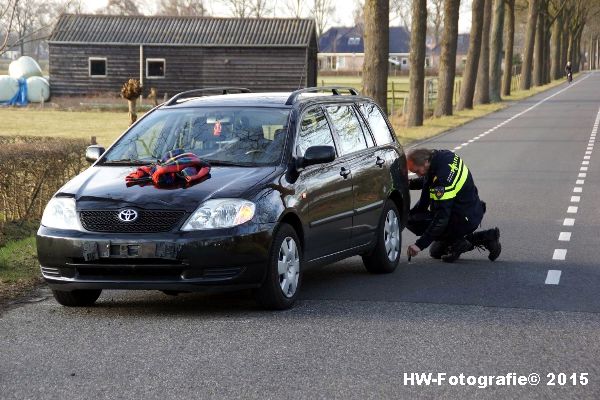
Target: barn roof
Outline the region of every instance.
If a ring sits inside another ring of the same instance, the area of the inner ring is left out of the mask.
[[[306,19],[263,18],[259,19],[253,18],[242,19],[238,18],[188,17],[154,16],[88,15],[62,14],[59,19],[49,39],[49,43],[110,44],[129,44],[176,45],[234,47],[308,47],[312,38],[316,34],[314,20]]]

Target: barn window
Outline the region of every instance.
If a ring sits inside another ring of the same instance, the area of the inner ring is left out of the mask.
[[[165,78],[165,59],[146,59],[146,78]]]
[[[94,77],[106,77],[106,73],[107,67],[106,69],[107,59],[105,58],[97,58],[89,57],[89,76]]]

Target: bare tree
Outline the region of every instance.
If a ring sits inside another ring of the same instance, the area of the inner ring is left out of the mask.
[[[429,28],[435,41],[435,45],[438,45],[440,43],[441,37],[442,24],[444,20],[444,0],[429,0],[428,2],[430,6],[428,8],[428,20]],[[460,3],[460,1],[457,2]]]
[[[482,34],[482,41],[479,61],[475,95],[475,104],[487,104],[490,102],[489,89],[490,63],[490,31],[492,8],[492,0],[485,0],[484,9],[484,14]]]
[[[250,0],[219,0],[228,7],[233,17],[242,18],[248,18],[250,15],[252,9],[252,5]]]
[[[273,13],[274,6],[270,0],[252,0],[250,6],[250,15],[256,18],[264,18]]]
[[[555,23],[553,24],[552,33],[551,61],[551,68],[550,75],[551,79],[559,79],[561,75],[561,40],[563,32],[562,33],[563,27],[562,10],[558,14]]]
[[[506,39],[504,61],[503,81],[502,94],[505,96],[510,96],[511,92],[512,68],[514,46],[515,26],[515,0],[505,0],[507,9],[506,28]]]
[[[427,0],[413,0],[411,23],[411,37],[410,62],[409,104],[407,123],[409,127],[423,125],[424,111],[424,89],[425,67],[426,40],[427,22]]]
[[[484,6],[485,0],[472,0],[472,21],[470,35],[470,40],[468,54],[463,76],[461,92],[458,104],[456,109],[461,110],[466,108],[471,109],[473,106],[473,101],[481,47],[481,37],[483,26],[483,22]]]
[[[135,0],[109,0],[107,6],[103,9],[98,12],[102,13],[118,15],[140,15],[137,4]]]
[[[286,0],[284,4],[284,8],[292,17],[299,18],[303,17],[305,6],[306,8],[305,0]]]
[[[535,35],[539,6],[539,0],[529,0],[529,6],[527,28],[525,39],[525,47],[523,57],[523,62],[521,70],[521,79],[520,88],[523,90],[527,90],[531,87],[532,65]]]
[[[332,0],[313,0],[313,6],[311,12],[311,17],[315,20],[317,31],[317,35],[319,38],[324,31],[328,23],[331,16],[335,9]]]
[[[539,3],[537,23],[534,44],[534,63],[532,80],[534,86],[541,86],[543,83],[544,53],[544,42],[546,33],[545,33],[547,14],[548,3],[547,0],[540,0]]]
[[[363,93],[368,96],[372,97],[384,110],[387,110],[387,89],[388,67],[389,39],[389,0],[366,0],[364,7],[364,38],[365,60],[363,64]]]
[[[15,14],[18,9],[18,0],[13,0],[12,2],[8,1],[6,5],[2,5],[0,9],[0,22],[5,23],[4,20],[6,17],[6,32],[0,32],[0,33],[5,35],[4,39],[0,45],[0,55],[4,53],[9,47],[8,46],[9,40],[13,25]]]
[[[434,114],[437,118],[443,115],[452,115],[453,111],[453,97],[456,66],[456,59],[458,32],[458,25],[460,6],[460,2],[455,0],[444,0],[444,31],[442,37],[440,62],[438,74],[438,98]]]
[[[204,5],[204,1],[200,0],[160,0],[159,9],[158,13],[161,15],[178,16],[203,16],[207,15],[207,10]]]
[[[407,27],[411,26],[411,8],[412,0],[390,0],[390,6],[392,14],[399,18],[401,26]]]
[[[497,102],[501,101],[500,90],[501,82],[502,40],[504,23],[505,5],[505,0],[494,0],[493,19],[491,38],[490,59],[490,79],[489,86],[490,102]]]

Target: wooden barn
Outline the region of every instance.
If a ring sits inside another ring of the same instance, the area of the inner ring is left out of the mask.
[[[81,96],[107,93],[118,94],[122,85],[128,78],[140,79],[147,95],[151,87],[156,88],[160,97],[191,89],[214,86],[243,86],[255,91],[287,91],[316,84],[317,64],[317,41],[314,21],[309,19],[249,19],[193,17],[88,15],[75,15],[65,14],[60,17],[49,39],[49,71],[52,96]]]

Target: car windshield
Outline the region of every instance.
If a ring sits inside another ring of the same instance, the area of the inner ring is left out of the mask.
[[[104,163],[113,163],[136,164],[153,162],[162,158],[164,154],[172,150],[179,149],[196,154],[199,158],[214,164],[253,166],[274,164],[281,160],[290,111],[288,109],[233,107],[210,108],[185,108],[173,110],[158,110],[149,115],[137,124],[109,150],[103,158]]]

